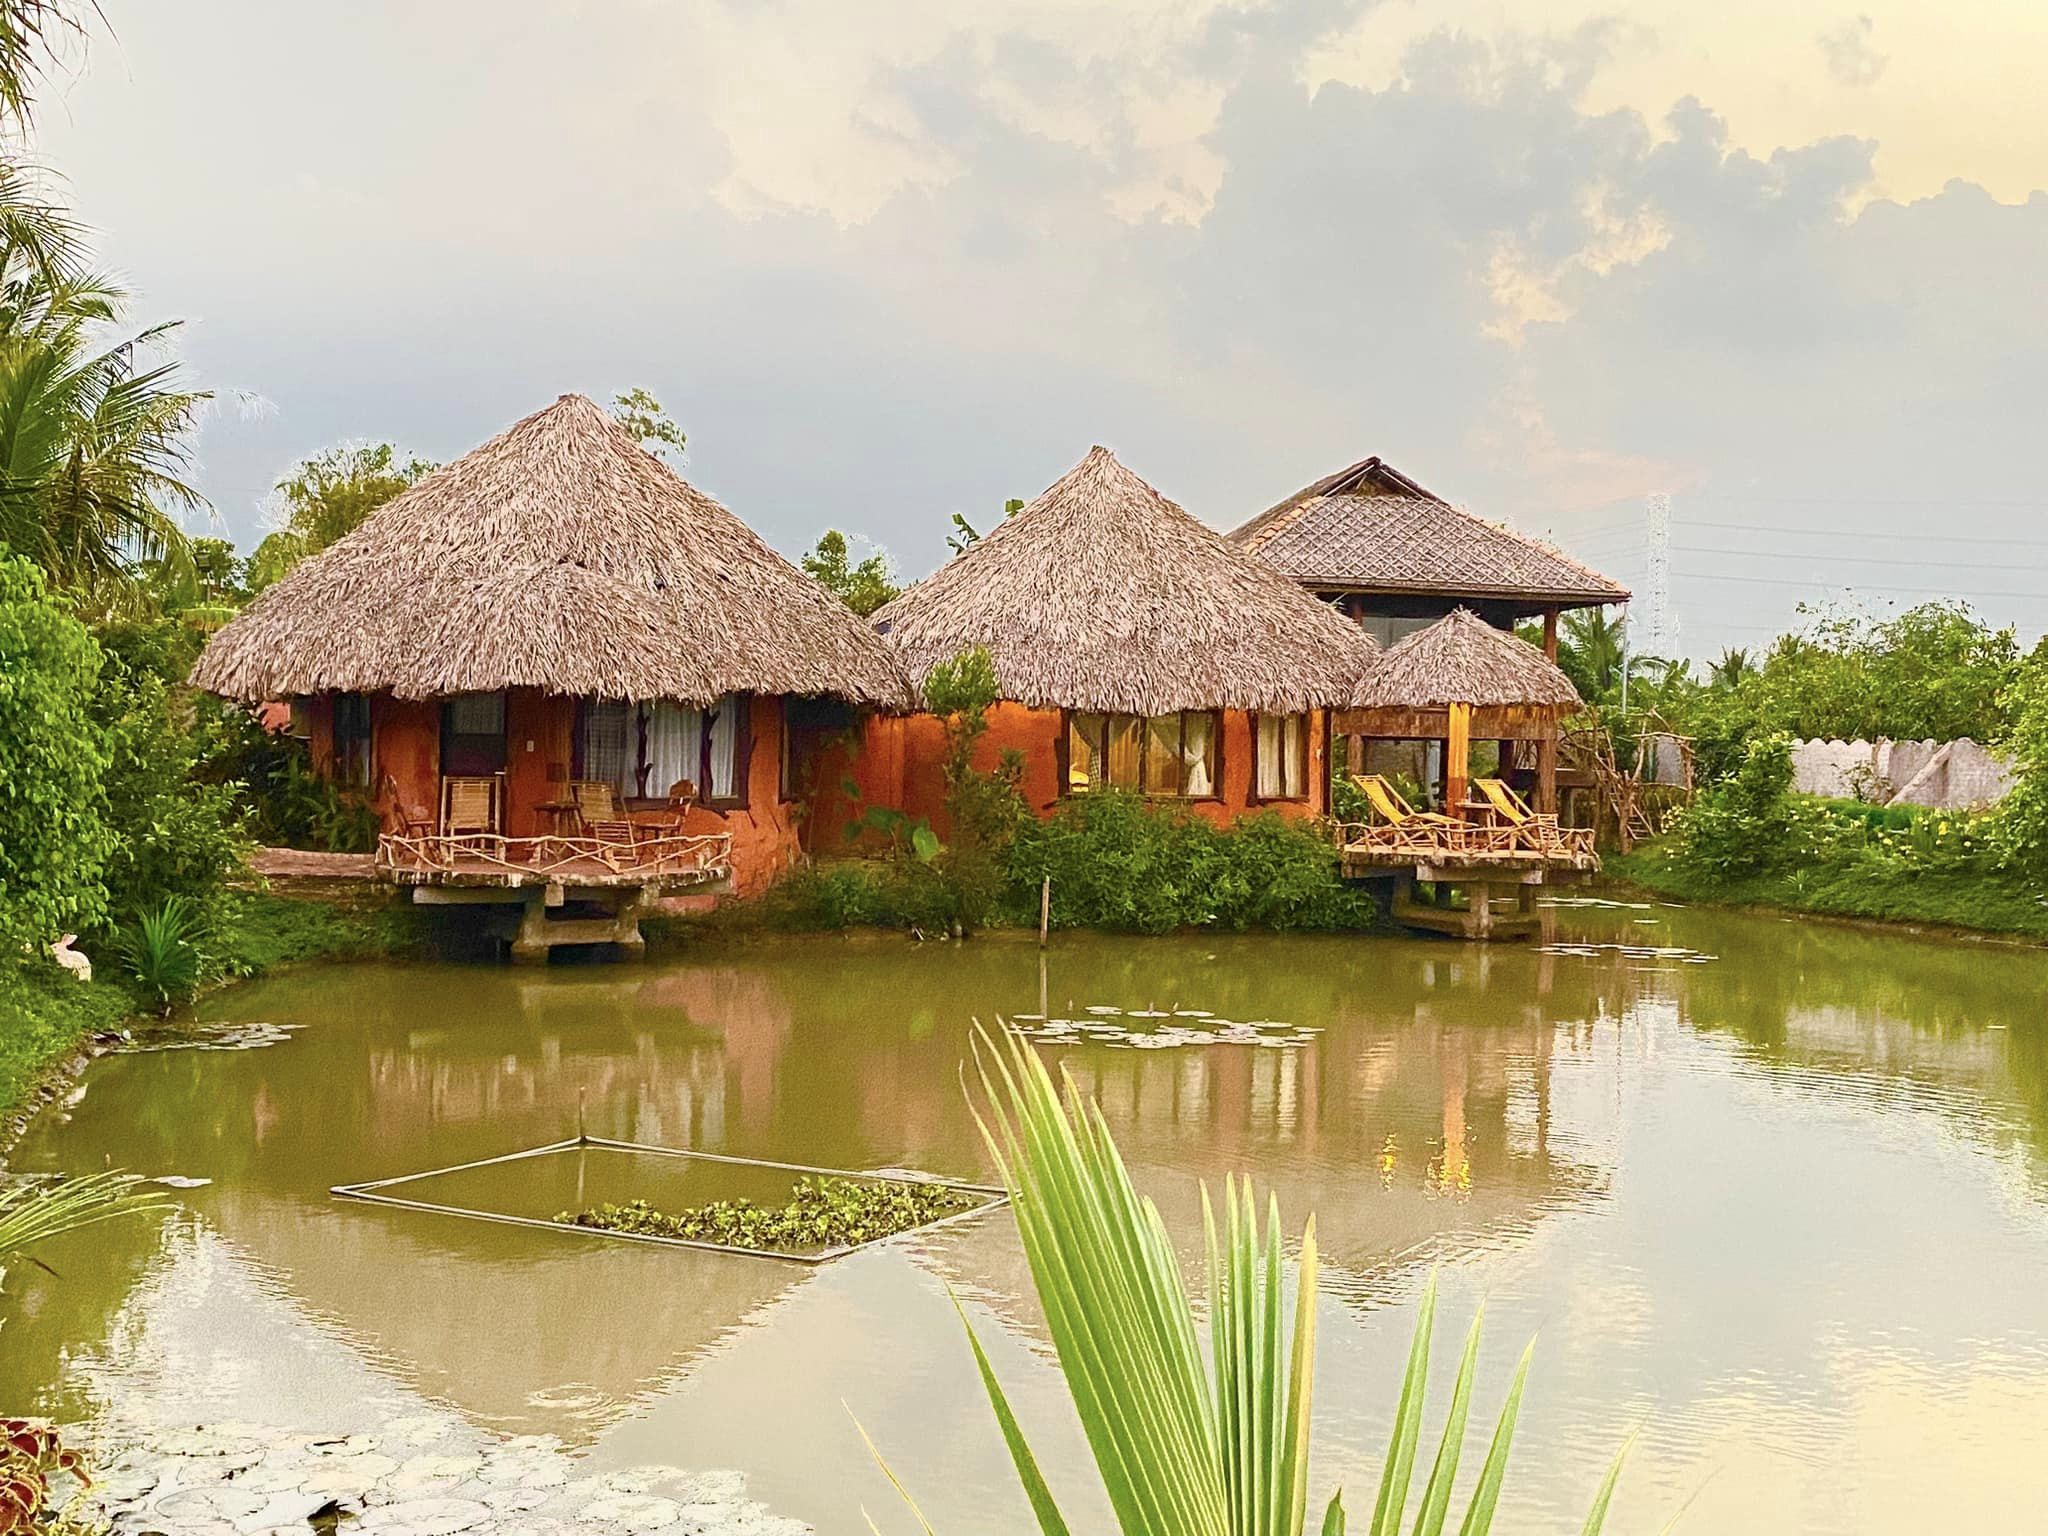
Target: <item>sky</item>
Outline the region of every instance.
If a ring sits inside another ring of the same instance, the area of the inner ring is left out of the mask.
[[[1585,4],[1580,0],[985,0],[436,0],[436,4],[103,0],[110,24],[42,103],[36,148],[137,294],[136,320],[184,319],[179,349],[214,400],[200,438],[198,478],[229,535],[251,544],[272,514],[271,486],[300,456],[343,441],[380,440],[450,459],[564,393],[651,388],[690,434],[685,473],[793,557],[830,526],[885,546],[907,577],[938,564],[953,511],[981,521],[1042,488],[1099,441],[1206,522],[1227,529],[1316,477],[1373,453],[1475,514],[1548,538],[1634,587],[1643,643],[1697,656],[1768,643],[1808,602],[1853,601],[1878,617],[1932,597],[1961,597],[2031,641],[2048,623],[2048,492],[2034,466],[2048,394],[2048,8],[2025,0]],[[1648,594],[1647,504],[1670,505],[1669,595],[1661,638]]]

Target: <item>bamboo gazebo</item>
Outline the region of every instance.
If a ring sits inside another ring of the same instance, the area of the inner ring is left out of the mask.
[[[1340,829],[1346,872],[1356,875],[1393,872],[1404,876],[1402,898],[1415,881],[1464,889],[1471,900],[1455,919],[1459,931],[1484,933],[1492,927],[1493,886],[1515,886],[1521,916],[1533,910],[1533,888],[1551,878],[1576,877],[1597,868],[1589,830],[1561,827],[1557,814],[1556,770],[1562,721],[1583,706],[1569,678],[1536,648],[1462,608],[1389,648],[1355,685],[1347,704],[1332,713],[1334,734],[1359,740],[1368,761],[1373,742],[1425,742],[1434,746],[1436,809],[1416,811],[1378,776],[1360,776],[1374,815]],[[1491,772],[1472,772],[1473,745],[1497,743],[1498,760]]]
[[[1023,790],[1035,809],[1046,810],[1062,797],[1119,787],[1226,822],[1254,805],[1305,817],[1327,811],[1327,707],[1342,700],[1377,649],[1356,626],[1192,517],[1098,445],[1042,494],[874,616],[914,686],[937,664],[978,646],[989,651],[1003,702],[992,712],[986,753],[1013,747],[1024,759]],[[902,806],[921,814],[936,792],[938,733],[926,719],[910,721]]]

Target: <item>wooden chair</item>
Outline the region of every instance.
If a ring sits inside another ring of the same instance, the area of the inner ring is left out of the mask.
[[[640,863],[640,837],[634,821],[620,808],[616,789],[609,781],[577,780],[570,782],[569,789],[576,804],[581,836],[576,840],[580,850],[616,871]]]
[[[1353,783],[1364,795],[1381,821],[1366,826],[1371,841],[1399,850],[1421,853],[1467,851],[1470,827],[1458,818],[1437,813],[1416,811],[1383,775],[1353,775]]]
[[[497,775],[483,776],[449,776],[443,778],[440,835],[451,852],[472,852],[503,859],[505,852],[502,818],[502,778]]]

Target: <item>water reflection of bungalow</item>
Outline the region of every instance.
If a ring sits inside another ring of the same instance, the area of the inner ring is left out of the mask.
[[[1006,747],[1023,754],[1025,797],[1037,810],[1104,785],[1125,788],[1225,822],[1255,805],[1303,816],[1326,810],[1327,709],[1370,662],[1373,647],[1357,628],[1211,531],[1098,447],[1044,493],[876,615],[876,622],[914,682],[969,647],[988,648],[1002,693],[983,749],[991,765]],[[882,724],[901,733],[896,755],[870,731],[864,793],[917,815],[935,814],[943,794],[939,721],[916,716]]]
[[[859,709],[906,703],[902,681],[884,645],[863,623],[716,502],[679,478],[590,400],[569,394],[393,499],[357,530],[299,567],[214,636],[193,674],[198,685],[237,699],[291,698],[320,770],[370,796],[387,818],[393,877],[428,887],[648,887],[724,878],[742,892],[765,886],[800,850],[796,791],[830,727],[852,725]]]

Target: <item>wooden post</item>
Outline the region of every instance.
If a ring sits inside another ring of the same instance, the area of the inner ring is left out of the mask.
[[[1559,632],[1559,610],[1553,607],[1543,610],[1543,650],[1546,657],[1555,663],[1558,656]]]
[[[1050,889],[1050,876],[1043,878],[1041,893],[1041,905],[1039,935],[1039,945],[1041,949],[1047,948],[1049,931]]]
[[[1548,721],[1545,733],[1539,740],[1535,808],[1539,813],[1556,814],[1558,810],[1557,777],[1560,747],[1559,736],[1559,721]]]
[[[1461,817],[1468,790],[1470,742],[1471,705],[1462,703],[1451,703],[1447,711],[1448,721],[1444,768],[1445,788],[1445,813]]]

